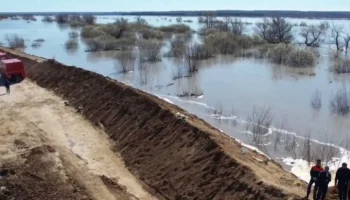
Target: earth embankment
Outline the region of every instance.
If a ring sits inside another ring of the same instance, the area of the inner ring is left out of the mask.
[[[63,65],[53,60],[39,60],[14,52],[10,52],[13,56],[21,58],[24,62],[28,77],[38,85],[52,91],[57,95],[64,99],[94,125],[101,128],[109,137],[113,144],[114,151],[120,153],[130,171],[140,179],[146,189],[160,199],[201,199],[205,200],[212,199],[222,200],[227,199],[264,199],[268,200],[299,199],[304,194],[305,184],[290,173],[286,172],[277,164],[266,157],[254,151],[249,151],[242,155],[242,145],[195,116],[150,94],[130,87],[101,75],[76,67]]]

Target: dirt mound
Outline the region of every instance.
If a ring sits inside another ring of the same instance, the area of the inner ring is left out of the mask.
[[[58,154],[52,146],[42,146],[33,149],[22,156],[26,163],[20,163],[3,166],[2,172],[6,171],[9,173],[3,173],[0,179],[0,185],[1,189],[0,194],[0,199],[3,200],[48,200],[86,200],[90,199],[82,186],[80,186],[67,176],[61,166],[60,159]]]
[[[65,66],[52,60],[46,61],[38,64],[25,60],[26,66],[29,78],[35,81],[40,86],[50,89],[65,99],[94,124],[103,128],[114,142],[116,151],[120,152],[130,170],[143,181],[146,187],[161,199],[195,199],[199,200],[216,199],[264,199],[268,200],[295,199],[301,199],[297,194],[304,194],[305,185],[292,175],[284,171],[274,162],[258,162],[267,159],[255,152],[250,151],[244,156],[241,152],[241,145],[234,141],[203,121],[179,108],[169,104],[151,95],[124,85],[97,74],[79,68]],[[186,118],[178,117],[178,113],[186,116]]]

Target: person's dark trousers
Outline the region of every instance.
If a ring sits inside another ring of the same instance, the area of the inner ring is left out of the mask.
[[[328,190],[328,185],[321,185],[318,187],[317,196],[317,200],[325,200],[326,198],[326,197]]]
[[[348,189],[348,185],[344,184],[338,184],[338,190],[339,200],[347,200],[347,195],[348,195],[347,193]]]
[[[311,179],[308,186],[307,191],[307,196],[308,198],[311,192],[312,185],[315,183],[313,194],[314,199],[315,198],[317,193],[318,187],[317,182],[312,179]]]
[[[7,94],[10,94],[10,87],[6,87],[6,90]]]

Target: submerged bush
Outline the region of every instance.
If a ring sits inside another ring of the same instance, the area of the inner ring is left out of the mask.
[[[182,57],[185,51],[185,48],[186,42],[184,37],[176,36],[170,43],[170,49],[168,53],[166,53],[166,56],[171,57]]]
[[[226,32],[219,32],[221,33],[211,34],[209,35],[204,39],[206,44],[212,45],[215,52],[223,54],[233,54],[237,52],[239,48],[239,46],[234,35],[230,33]]]
[[[119,52],[116,58],[117,59],[117,63],[116,67],[119,73],[126,73],[134,70],[135,58],[135,57],[132,51],[123,51]]]
[[[122,37],[123,29],[122,29],[118,26],[114,24],[109,24],[105,25],[101,25],[97,27],[97,30],[99,30],[103,32],[107,35],[113,36],[113,37],[117,38],[117,39]]]
[[[160,40],[164,38],[164,33],[160,31],[153,29],[148,28],[144,28],[140,30],[139,29],[139,34],[141,34],[143,39],[158,39]]]
[[[234,35],[233,33],[227,32],[215,32],[211,34],[208,34],[204,39],[205,43],[212,45],[214,50],[216,53],[225,54],[229,54],[234,55],[232,54],[237,54],[242,50],[244,50],[250,48],[256,44],[253,42],[259,43],[260,45],[260,41],[254,41],[253,40],[250,36],[244,35]]]
[[[79,33],[76,31],[70,31],[68,34],[69,38],[73,38],[71,39],[78,38],[79,37]]]
[[[332,71],[340,74],[341,73],[350,73],[350,60],[341,58],[340,57],[336,57],[338,58],[335,58],[331,67],[331,69]]]
[[[91,52],[97,51],[101,51],[101,50],[105,51],[110,50],[116,50],[118,47],[118,40],[111,36],[106,35],[102,35],[102,36],[97,37],[87,41],[87,51],[93,51]]]
[[[213,45],[209,42],[207,41],[203,44],[196,44],[194,45],[195,51],[194,58],[198,60],[201,60],[208,59],[214,56],[214,50]]]
[[[295,49],[290,53],[288,58],[287,61],[287,65],[291,66],[292,67],[309,67],[314,65],[315,63],[315,57],[313,53],[313,52],[303,49]]]
[[[268,56],[271,61],[272,62],[276,64],[286,64],[289,55],[294,49],[295,48],[291,45],[286,44],[282,43],[279,44],[275,45],[271,48],[269,49]]]
[[[69,39],[65,44],[65,48],[69,50],[77,49],[78,47],[78,41],[74,39]]]
[[[181,34],[191,32],[191,28],[188,26],[184,24],[173,24],[175,25],[163,26],[159,27],[159,30],[166,33],[174,33]]]
[[[339,89],[335,95],[330,99],[330,107],[333,112],[344,115],[349,113],[350,111],[350,94],[345,86],[342,87],[344,88]]]
[[[141,61],[145,61],[156,62],[161,60],[161,57],[160,52],[163,45],[163,43],[159,41],[155,40],[140,40],[138,43],[138,45],[140,53],[140,57]]]
[[[87,25],[87,23],[85,21],[71,20],[68,22],[70,27],[82,27]]]
[[[81,36],[84,38],[92,38],[97,37],[102,35],[106,35],[103,31],[98,29],[97,27],[93,26],[87,26],[83,28],[81,32]]]
[[[54,21],[54,18],[50,17],[51,16],[46,16],[44,17],[43,17],[42,21],[45,22],[50,23]]]
[[[24,48],[26,47],[24,38],[16,34],[12,34],[10,35],[6,35],[5,39],[7,43],[9,48],[14,49],[19,49]]]

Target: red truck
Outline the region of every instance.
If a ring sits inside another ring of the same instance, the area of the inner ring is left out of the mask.
[[[0,70],[1,74],[5,74],[7,78],[10,82],[18,82],[22,81],[25,77],[25,73],[24,66],[22,61],[18,59],[7,59],[3,60],[0,60]]]

